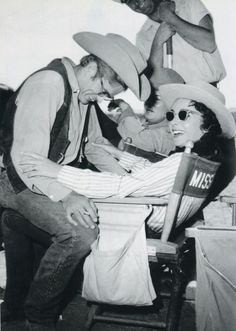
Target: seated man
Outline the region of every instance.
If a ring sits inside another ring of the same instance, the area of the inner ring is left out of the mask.
[[[119,133],[124,141],[131,140],[130,142],[137,147],[146,151],[150,151],[168,155],[175,147],[172,135],[170,133],[165,115],[167,109],[158,92],[154,93],[156,94],[151,95],[147,101],[144,104],[145,111],[143,116],[137,115],[133,110],[128,103],[120,99],[112,101],[108,106],[109,111],[114,114],[113,117],[116,121],[118,125],[117,129]],[[122,142],[118,145],[122,150]]]
[[[78,161],[83,153],[99,170],[108,171],[123,175],[126,171],[105,151],[96,149],[91,143],[98,138],[103,139],[92,102],[108,97],[112,98],[129,87],[139,99],[146,100],[150,93],[150,86],[148,80],[142,73],[146,66],[146,62],[136,48],[127,40],[119,35],[109,34],[105,36],[96,33],[82,32],[74,36],[75,41],[90,54],[81,59],[80,64],[76,65],[68,58],[54,60],[46,67],[33,74],[25,80],[9,101],[7,107],[6,115],[3,120],[1,147],[3,151],[3,162],[1,166],[0,205],[17,211],[36,227],[47,234],[52,242],[42,259],[29,291],[25,306],[25,313],[32,331],[42,330],[49,331],[55,330],[55,324],[59,316],[61,303],[66,288],[79,262],[89,253],[91,244],[97,236],[97,213],[96,206],[85,197],[74,192],[52,179],[44,178],[30,179],[22,173],[19,165],[22,160],[23,152],[35,152],[48,157],[58,163],[65,164]],[[25,224],[15,220],[17,226],[24,232]],[[10,249],[6,250],[7,264],[10,263]],[[33,239],[33,230],[27,228],[27,235]],[[84,145],[85,138],[83,134],[87,130],[88,142]],[[21,197],[26,200],[22,205],[17,202]],[[120,66],[120,59],[125,59],[124,66]],[[15,247],[16,251],[22,247]]]

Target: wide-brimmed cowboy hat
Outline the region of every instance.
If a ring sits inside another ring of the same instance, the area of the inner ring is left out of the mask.
[[[125,38],[119,35],[110,33],[105,36],[94,32],[79,32],[73,36],[73,39],[84,49],[89,53],[97,56],[109,65],[140,100],[145,101],[149,97],[151,88],[148,80],[143,72],[147,65],[146,61],[137,48],[129,41]]]
[[[236,132],[236,128],[234,120],[232,115],[229,110],[225,106],[225,99],[223,95],[219,90],[219,89],[205,82],[201,81],[198,81],[185,84],[169,84],[163,85],[159,87],[160,94],[168,109],[171,109],[173,105],[176,100],[181,98],[193,100],[202,103],[207,106],[210,110],[214,112],[222,130],[222,136],[226,138],[231,138],[235,136]]]

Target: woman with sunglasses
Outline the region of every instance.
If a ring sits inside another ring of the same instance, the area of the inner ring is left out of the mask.
[[[184,148],[190,141],[193,146],[192,151],[202,157],[215,161],[221,162],[220,140],[234,138],[236,131],[235,124],[232,116],[228,110],[224,105],[224,97],[218,89],[205,82],[197,82],[193,84],[168,84],[160,87],[160,94],[168,109],[166,116],[176,147],[175,151],[169,156],[163,160],[156,163],[151,163],[147,160],[127,153],[110,146],[95,144],[99,147],[103,148],[117,159],[120,165],[127,171],[127,175],[121,176],[109,172],[98,173],[87,170],[82,170],[68,166],[61,166],[50,161],[36,154],[26,154],[24,160],[21,165],[23,172],[28,174],[29,177],[40,176],[52,177],[72,190],[91,198],[103,198],[111,196],[123,197],[130,196],[168,196],[171,192],[178,169]],[[160,231],[163,225],[165,212],[164,207],[158,207],[157,211],[158,217],[150,218],[148,224],[153,231]],[[83,214],[84,226],[89,227],[93,226],[88,216]]]

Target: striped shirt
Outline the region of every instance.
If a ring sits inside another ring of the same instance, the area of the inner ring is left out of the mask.
[[[143,158],[124,152],[119,164],[125,169],[132,172],[123,176],[108,172],[102,172],[100,173],[76,168],[69,166],[63,166],[58,175],[58,181],[67,187],[78,193],[91,198],[104,198],[112,196],[120,197],[120,198],[128,196],[159,196],[157,197],[169,195],[173,186],[175,178],[181,158],[182,153],[176,153],[161,161],[156,163],[152,163]]]
[[[138,197],[145,196],[156,196],[160,197],[169,195],[172,189],[181,159],[182,153],[175,153],[161,161],[156,163],[152,163],[143,158],[132,155],[128,153],[124,152],[122,157],[119,162],[122,167],[130,172],[123,176],[107,172],[94,172],[90,170],[84,170],[68,166],[61,167],[57,180],[64,185],[74,191],[90,198],[104,198],[113,196],[118,197],[134,196]],[[148,223],[153,230],[157,230],[161,229],[164,221],[166,207],[157,207],[154,211],[155,217],[151,217],[148,222]]]

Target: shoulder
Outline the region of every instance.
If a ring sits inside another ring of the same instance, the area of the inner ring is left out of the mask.
[[[176,13],[182,18],[194,24],[198,24],[201,19],[205,16],[210,14],[208,10],[201,0],[175,0],[176,6]]]
[[[62,84],[63,84],[63,78],[58,72],[51,70],[44,70],[35,73],[26,80],[25,85],[28,84],[41,84],[50,86],[53,85],[58,86]]]

